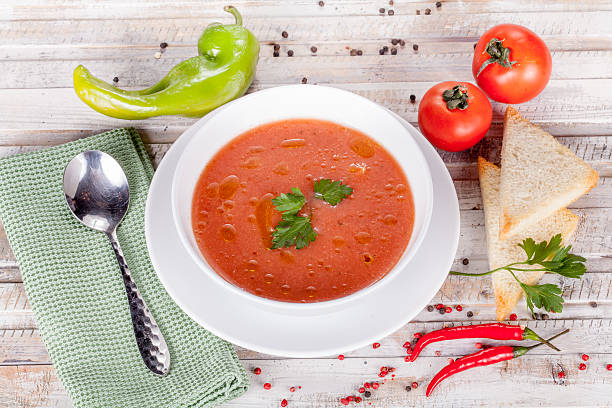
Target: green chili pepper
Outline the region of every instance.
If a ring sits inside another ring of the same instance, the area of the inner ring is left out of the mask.
[[[157,84],[144,90],[134,91],[125,91],[95,77],[81,64],[74,71],[74,87],[77,94],[85,103],[95,110],[109,116],[122,119],[142,119],[162,115],[182,115],[192,117],[200,117],[223,104],[244,94],[253,80],[258,59],[259,43],[251,32],[242,26],[242,17],[234,6],[227,6],[223,9],[235,16],[235,24],[227,25],[212,23],[204,31],[198,42],[198,56],[186,60],[178,64]]]

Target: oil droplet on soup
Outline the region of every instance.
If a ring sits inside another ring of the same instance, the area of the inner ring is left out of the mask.
[[[314,298],[316,294],[316,288],[313,286],[309,286],[305,289],[306,291],[306,293],[309,298]]]
[[[239,178],[235,175],[231,175],[223,179],[219,186],[219,196],[223,199],[228,199],[233,197],[237,190],[239,186]]]
[[[340,247],[344,246],[345,242],[345,239],[341,236],[335,236],[334,238],[333,236],[332,242],[335,247]]]
[[[290,290],[290,286],[287,284],[283,284],[280,289],[281,289],[281,293],[286,295],[289,294]]]
[[[356,173],[365,174],[365,173],[367,169],[367,165],[364,163],[351,163],[349,167],[349,172],[354,173]]]
[[[248,153],[250,154],[254,154],[263,152],[265,151],[265,147],[263,146],[250,146],[248,149]]]
[[[271,234],[274,227],[272,224],[272,215],[274,210],[274,206],[272,202],[274,195],[266,192],[256,204],[255,215],[261,239],[265,248],[271,248],[272,244],[272,238]]]
[[[281,261],[282,259],[285,263],[289,264],[294,262],[294,255],[290,250],[286,249],[282,249],[281,251],[280,249],[280,253]]]
[[[220,229],[220,234],[223,239],[228,242],[234,241],[236,237],[236,232],[237,234],[236,228],[231,224],[224,224]]]
[[[249,169],[255,169],[261,166],[261,159],[257,157],[251,157],[241,163],[241,167]]]
[[[389,225],[393,225],[397,224],[398,220],[394,215],[390,214],[384,216],[383,221],[384,224]]]
[[[364,158],[369,158],[373,156],[375,152],[374,144],[370,140],[360,137],[358,137],[351,140],[349,145],[351,149],[358,155]]]
[[[366,244],[370,242],[372,238],[370,234],[366,232],[359,232],[354,235],[355,240],[361,244]]]
[[[218,195],[219,189],[219,184],[215,182],[211,182],[206,188],[206,193],[207,197],[212,198],[216,197]]]
[[[289,168],[287,163],[285,162],[280,162],[273,170],[274,173],[280,175],[285,175],[289,174]]]
[[[295,139],[289,139],[283,140],[280,144],[281,147],[286,148],[298,148],[302,147],[306,145],[306,140],[304,139],[297,138]]]
[[[272,283],[274,279],[274,275],[269,273],[268,273],[264,275],[264,281],[266,284],[270,284]]]
[[[259,266],[257,261],[253,259],[248,261],[247,260],[246,267],[247,271],[251,272],[255,272],[258,270]]]

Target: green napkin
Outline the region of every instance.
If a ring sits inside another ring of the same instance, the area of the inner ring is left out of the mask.
[[[132,407],[137,408],[208,407],[244,394],[248,387],[248,378],[235,353],[233,346],[204,330],[179,309],[166,292],[157,278],[149,259],[144,236],[144,214],[146,198],[153,170],[141,140],[134,130],[118,129],[101,134],[37,152],[13,156],[0,160],[0,215],[12,248],[20,266],[27,294],[58,376],[69,393],[75,407]],[[93,149],[101,150],[113,156],[126,172],[130,187],[131,199],[129,211],[118,229],[117,234],[135,281],[166,339],[171,356],[170,373],[164,377],[158,377],[147,369],[143,363],[135,342],[124,286],[114,254],[105,234],[89,229],[76,220],[67,208],[62,189],[63,168],[77,153]]]

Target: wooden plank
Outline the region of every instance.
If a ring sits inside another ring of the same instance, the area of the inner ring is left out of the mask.
[[[567,328],[571,333],[555,341],[555,345],[561,349],[561,354],[574,355],[581,351],[599,354],[612,354],[612,320],[604,318],[600,319],[568,320],[562,319],[529,321],[520,321],[542,336],[549,337]],[[0,366],[7,365],[51,364],[50,358],[41,337],[40,332],[36,329],[0,330]],[[422,333],[463,324],[476,324],[486,322],[478,319],[473,319],[468,322],[411,322],[393,334],[380,340],[381,348],[373,349],[370,345],[344,354],[347,358],[394,357],[402,357],[406,355],[403,345],[406,341],[414,342],[414,333]],[[498,341],[487,339],[467,339],[441,343],[428,347],[422,352],[422,356],[444,356],[449,357],[474,352],[474,343],[479,342],[489,345],[509,344],[509,341]],[[242,361],[280,359],[279,357],[263,354],[236,346],[238,356]],[[532,350],[531,355],[548,355],[551,351],[545,347]]]
[[[248,1],[239,0],[232,2],[247,17],[307,17],[364,15],[379,16],[379,5],[392,10],[397,14],[416,14],[416,10],[420,10],[423,15],[426,8],[430,8],[434,14],[510,13],[523,12],[575,12],[612,10],[610,3],[605,0],[594,0],[577,2],[573,0],[546,2],[530,0],[500,1],[445,1],[439,9],[430,1],[412,1],[396,0],[391,8],[386,4],[374,4],[368,0],[326,0],[323,7],[318,5],[318,1],[305,1],[283,0],[271,2],[263,1]],[[138,0],[132,0],[128,2],[118,0],[90,3],[85,5],[81,2],[74,0],[57,0],[53,1],[31,0],[26,1],[14,0],[6,0],[0,6],[0,19],[16,21],[27,20],[106,19],[114,15],[120,15],[124,18],[138,19],[164,18],[169,19],[183,17],[187,15],[196,18],[219,19],[227,17],[222,11],[227,1],[208,0],[205,8],[198,0],[173,2],[171,6],[162,3]],[[389,16],[380,17],[388,20]]]
[[[428,37],[441,39],[454,38],[468,38],[473,42],[489,28],[497,24],[510,23],[530,27],[547,41],[551,37],[563,37],[582,36],[600,38],[603,42],[612,32],[612,27],[608,24],[611,12],[601,11],[559,12],[466,13],[460,16],[434,12],[429,15],[416,15],[414,9],[407,15],[398,13],[390,18],[386,16],[329,16],[305,17],[267,16],[263,17],[244,15],[245,24],[262,43],[282,40],[281,33],[286,30],[289,34],[287,41],[308,41],[316,44],[325,41],[352,41],[360,39],[377,40],[402,37],[407,39]],[[100,20],[84,19],[47,20],[5,21],[0,23],[0,32],[5,44],[31,45],[36,44],[126,44],[135,45],[158,44],[163,41],[172,44],[187,44],[193,46],[208,23],[215,20],[190,17],[179,10],[181,15],[174,18],[157,17],[144,19],[124,17],[121,13],[113,13]],[[224,15],[224,23],[230,20]]]
[[[473,55],[472,43],[436,45],[419,43],[419,52],[414,51],[411,44],[399,48],[398,55],[378,55],[382,45],[392,46],[387,40],[384,44],[374,42],[358,46],[366,55],[351,57],[343,44],[321,47],[316,56],[311,56],[310,43],[299,46],[290,45],[281,48],[282,57],[272,58],[272,46],[264,47],[258,67],[255,85],[259,87],[269,84],[294,84],[300,82],[302,77],[307,77],[309,82],[323,84],[341,84],[377,82],[437,82],[449,79],[474,82],[471,65]],[[89,48],[55,47],[51,49],[27,48],[4,48],[0,53],[0,69],[3,74],[0,80],[0,88],[68,88],[73,86],[72,72],[77,65],[84,64],[93,74],[110,82],[117,76],[121,87],[146,87],[160,80],[175,65],[195,55],[195,49],[191,47],[167,48],[161,59],[157,59],[153,56],[160,49],[108,48]],[[612,59],[612,51],[554,51],[552,80],[567,80],[612,78],[612,72],[606,68]],[[572,91],[572,97],[558,100],[556,105],[566,104],[578,96]],[[286,57],[288,47],[295,52],[294,57]],[[335,54],[327,57],[323,52]]]
[[[417,406],[440,407],[464,407],[468,401],[471,406],[489,406],[493,400],[505,406],[574,406],[578,407],[605,406],[612,404],[612,395],[609,391],[611,381],[605,367],[609,356],[591,353],[587,373],[578,370],[579,355],[526,355],[518,359],[472,370],[468,373],[459,374],[441,384],[434,395],[427,399],[424,394],[427,384],[434,374],[447,363],[447,357],[423,357],[415,363],[405,363],[402,358],[347,358],[341,362],[335,359],[322,359],[256,360],[248,362],[247,369],[259,366],[262,370],[260,377],[250,374],[251,388],[245,395],[227,403],[221,407],[278,407],[281,399],[286,398],[291,407],[338,407],[340,398],[350,395],[358,395],[358,388],[366,381],[382,382],[378,375],[379,367],[383,365],[396,368],[394,380],[388,377],[385,382],[367,401],[376,406],[394,407]],[[54,374],[50,365],[0,367],[0,402],[10,406],[45,407],[70,407],[70,402]],[[31,403],[30,397],[39,395],[37,390],[42,385],[46,391],[40,400]],[[405,392],[405,386],[417,381],[419,387],[409,392]],[[290,386],[302,386],[294,394],[288,391]],[[264,390],[262,385],[265,381],[272,384],[271,390]],[[565,378],[559,380],[557,372],[564,370]]]
[[[178,135],[194,123],[195,119],[176,117],[161,117],[138,121],[129,121],[110,118],[95,112],[79,100],[71,88],[47,88],[43,89],[0,89],[0,111],[5,112],[0,118],[0,145],[42,145],[63,143],[92,133],[118,127],[137,126],[148,143],[165,143],[174,141]],[[605,90],[612,88],[612,79],[598,80],[563,80],[551,81],[545,91],[535,99],[520,106],[520,110],[526,117],[557,136],[572,135],[609,135],[610,129],[607,119],[612,113],[612,104]],[[411,83],[383,83],[335,84],[334,86],[360,94],[392,110],[411,123],[416,124],[418,100],[434,83],[430,82]],[[492,136],[500,135],[502,117],[505,105],[494,103],[494,124],[490,132]],[[417,95],[417,103],[410,103],[409,94]],[[568,89],[572,89],[572,98],[566,98]]]

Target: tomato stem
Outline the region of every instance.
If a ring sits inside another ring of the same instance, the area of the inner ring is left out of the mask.
[[[503,44],[504,39],[500,40],[496,38],[492,38],[487,44],[485,51],[490,57],[481,66],[476,76],[478,77],[483,70],[489,65],[495,63],[507,68],[512,68],[513,65],[517,63],[517,61],[510,61],[510,48],[504,47]]]
[[[455,85],[452,89],[448,89],[443,92],[442,95],[443,100],[446,102],[446,105],[449,110],[453,110],[457,108],[461,110],[465,110],[468,106],[468,91],[466,86],[460,85]]]

